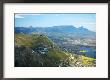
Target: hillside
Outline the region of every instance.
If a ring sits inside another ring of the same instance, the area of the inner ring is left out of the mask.
[[[88,57],[75,54],[70,54],[72,53],[62,51],[57,44],[52,41],[51,39],[46,36],[42,34],[26,34],[20,33],[22,34],[15,34],[15,66],[18,67],[67,67],[69,66],[74,67],[72,66],[77,67],[89,67],[87,66],[91,67],[95,66],[95,60],[94,58],[90,58]]]

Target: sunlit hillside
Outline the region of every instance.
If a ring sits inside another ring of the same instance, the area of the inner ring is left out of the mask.
[[[15,66],[18,67],[92,67],[96,66],[96,59],[88,57],[84,55],[79,55],[77,54],[64,51],[52,40],[45,35],[43,34],[29,34],[17,33],[19,34],[15,34]]]

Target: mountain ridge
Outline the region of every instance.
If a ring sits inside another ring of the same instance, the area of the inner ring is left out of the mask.
[[[76,36],[80,38],[94,38],[94,40],[96,36],[96,32],[91,31],[87,29],[82,26],[78,28],[75,27],[71,25],[64,25],[66,26],[62,25],[64,26],[60,26],[46,27],[15,27],[15,33],[24,33],[28,34],[37,33],[41,33],[49,35],[48,36],[52,35],[50,36],[55,36],[56,34],[60,34],[62,36],[63,35],[70,36],[74,37],[72,36]]]
[[[72,25],[60,25],[58,26],[45,27],[32,27],[33,26],[27,27],[16,27],[15,25],[15,28],[24,28],[31,29],[29,28],[34,29],[38,29],[36,28],[40,29],[39,28],[43,29],[44,28],[44,29],[49,28],[62,28],[60,27],[65,28],[78,29],[84,29],[89,31],[96,32],[91,30],[90,30],[84,27],[85,26],[76,27]]]

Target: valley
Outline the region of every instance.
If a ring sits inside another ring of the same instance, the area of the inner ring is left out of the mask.
[[[43,28],[37,27],[36,28],[32,27],[24,28],[26,27],[15,27],[15,66],[18,67],[55,67],[95,67],[96,65],[96,37],[95,35],[96,33],[87,29],[82,27],[78,28],[74,28],[76,27],[69,25],[65,25],[67,26],[56,26]]]

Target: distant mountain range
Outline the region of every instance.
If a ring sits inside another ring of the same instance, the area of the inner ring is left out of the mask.
[[[71,25],[62,25],[64,26],[60,26],[46,27],[27,27],[29,28],[25,27],[15,27],[15,33],[23,33],[27,34],[36,33],[45,33],[45,34],[54,36],[54,33],[56,35],[57,34],[64,35],[69,36],[67,35],[72,36],[78,36],[76,37],[80,36],[78,37],[91,38],[95,38],[96,36],[96,32],[91,31],[87,29],[82,26],[78,28],[75,27]]]

